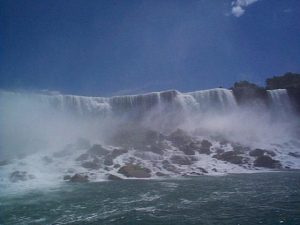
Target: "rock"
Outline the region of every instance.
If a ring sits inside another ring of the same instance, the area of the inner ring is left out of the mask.
[[[144,168],[138,165],[130,164],[128,164],[122,167],[118,170],[118,173],[120,173],[127,177],[143,178],[147,178],[151,177],[151,170],[147,168]]]
[[[109,152],[110,151],[104,148],[100,145],[98,144],[96,144],[92,146],[88,151],[88,152],[91,156],[95,156],[100,157],[107,155]]]
[[[255,149],[249,152],[249,154],[250,156],[255,157],[259,157],[264,155],[265,151],[261,149]]]
[[[113,165],[113,160],[117,157],[128,152],[128,150],[124,149],[114,149],[114,150],[105,156],[104,163],[106,166],[110,166]]]
[[[120,168],[122,166],[120,164],[116,164],[112,167],[116,168]]]
[[[188,144],[184,145],[183,145],[179,147],[179,151],[180,150],[186,154],[187,155],[195,155],[195,150],[194,152],[195,147],[193,143]]]
[[[273,156],[277,156],[276,155],[273,151],[262,149],[255,149],[251,151],[250,150],[249,155],[255,157],[259,157],[264,155],[267,154],[273,157]]]
[[[1,160],[0,162],[0,166],[4,166],[9,164],[11,163],[7,160]]]
[[[83,154],[82,154],[74,160],[78,161],[83,161],[88,159],[89,155],[90,154],[85,153]]]
[[[150,151],[157,154],[162,155],[163,153],[164,148],[165,150],[165,146],[161,143],[157,144],[152,144],[148,149],[148,151]]]
[[[209,172],[205,169],[201,167],[198,167],[199,170],[203,173],[207,173]]]
[[[73,175],[70,179],[70,182],[87,182],[89,181],[88,177],[89,178],[87,175],[77,174]]]
[[[108,166],[112,166],[113,164],[113,159],[110,155],[110,157],[106,157],[104,161],[104,165]]]
[[[171,157],[171,161],[175,164],[184,165],[190,165],[192,164],[191,160],[187,157],[185,156],[175,155]]]
[[[162,162],[162,164],[164,169],[165,169],[171,172],[178,173],[179,172],[178,168],[171,164],[169,161],[165,160]]]
[[[254,162],[254,166],[257,167],[274,168],[280,168],[281,166],[280,162],[276,160],[274,160],[269,156],[264,155],[262,156],[257,157],[257,158]]]
[[[71,178],[71,176],[69,175],[65,175],[63,178],[63,180],[70,180]]]
[[[210,148],[212,145],[212,143],[207,140],[202,140],[201,145],[202,148]]]
[[[177,129],[177,130],[171,133],[168,138],[169,138],[169,140],[173,142],[176,146],[180,146],[188,144],[192,142],[192,138],[187,134],[188,133],[180,129]]]
[[[290,152],[287,154],[296,158],[300,158],[300,153],[294,152]]]
[[[162,177],[166,176],[166,174],[159,172],[154,173],[156,174],[156,176]]]
[[[198,151],[200,154],[209,154],[211,153],[210,148],[212,145],[212,143],[207,140],[202,140],[201,145]]]
[[[231,144],[233,148],[233,151],[237,152],[238,154],[242,154],[246,152],[249,152],[250,150],[250,148],[248,147],[243,146],[239,144]]]
[[[14,182],[25,181],[31,179],[32,179],[36,178],[34,176],[29,174],[25,171],[15,171],[9,175],[11,176],[9,177],[10,181],[16,183]]]
[[[114,158],[115,158],[119,156],[128,152],[128,150],[126,149],[115,149],[109,154]]]
[[[219,171],[215,168],[213,168],[212,171],[217,172]]]
[[[100,168],[99,161],[96,157],[93,161],[84,162],[80,165],[83,167],[88,169],[92,169],[96,170]]]
[[[225,161],[235,164],[242,164],[243,162],[243,157],[239,156],[236,152],[232,151],[227,151],[229,152],[225,152],[221,154],[214,155],[213,157],[218,159],[219,160]]]
[[[109,174],[107,178],[109,179],[107,180],[121,180],[123,179],[115,175],[111,174]]]

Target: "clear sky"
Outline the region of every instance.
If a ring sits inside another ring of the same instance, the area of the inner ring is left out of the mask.
[[[229,87],[236,81],[245,79],[263,85],[265,78],[289,71],[300,72],[300,0],[294,0],[143,0],[109,0],[105,1],[81,0],[0,0],[0,89],[53,90],[71,94],[104,96],[139,93],[169,89],[177,89],[184,92],[222,86]]]

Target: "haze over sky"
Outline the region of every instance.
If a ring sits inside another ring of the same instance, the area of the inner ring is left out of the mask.
[[[229,87],[236,81],[245,79],[263,85],[265,78],[289,71],[300,72],[300,0],[294,0],[164,0],[160,1],[152,0],[127,1],[61,0],[0,0],[0,89],[53,90],[70,94],[104,96],[139,93],[169,89],[177,89],[182,92],[219,87]]]

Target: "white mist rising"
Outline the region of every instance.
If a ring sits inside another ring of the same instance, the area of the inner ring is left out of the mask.
[[[300,144],[297,138],[299,134],[299,125],[286,91],[282,90],[268,91],[268,97],[267,102],[255,101],[248,104],[238,104],[232,92],[226,89],[216,89],[186,93],[175,91],[158,92],[141,95],[112,97],[108,98],[65,95],[49,95],[30,93],[0,92],[0,161],[9,160],[9,164],[1,168],[0,175],[3,184],[10,184],[11,176],[14,171],[25,171],[29,178],[34,176],[26,184],[30,187],[42,186],[46,187],[63,182],[64,175],[88,174],[89,178],[95,180],[105,180],[110,174],[121,176],[117,169],[129,163],[135,163],[149,169],[152,177],[157,178],[157,174],[161,173],[167,176],[179,176],[196,173],[219,174],[247,172],[257,170],[253,165],[255,158],[249,156],[249,150],[259,148],[272,151],[274,159],[279,161],[284,166],[290,168],[300,168],[299,160],[290,155],[290,151],[297,156]],[[209,153],[197,152],[197,149],[189,150],[176,145],[170,134],[179,129],[186,131],[192,140],[195,148],[201,148],[201,143],[204,139],[211,147]],[[242,156],[235,156],[247,164],[231,163],[217,159],[220,149],[225,152],[234,150],[234,146],[241,146],[246,149]],[[105,147],[104,152],[107,156],[91,155],[89,149],[92,144],[100,144]],[[23,187],[18,183],[11,183],[15,187]]]

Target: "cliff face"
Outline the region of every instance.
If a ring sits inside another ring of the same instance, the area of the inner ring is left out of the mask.
[[[245,81],[236,82],[231,89],[239,105],[248,105],[259,104],[263,105],[270,106],[272,99],[270,97],[271,91],[278,89],[286,89],[289,97],[296,109],[296,111],[300,112],[300,74],[290,72],[280,76],[275,76],[266,80],[266,87],[259,87],[258,85]]]

